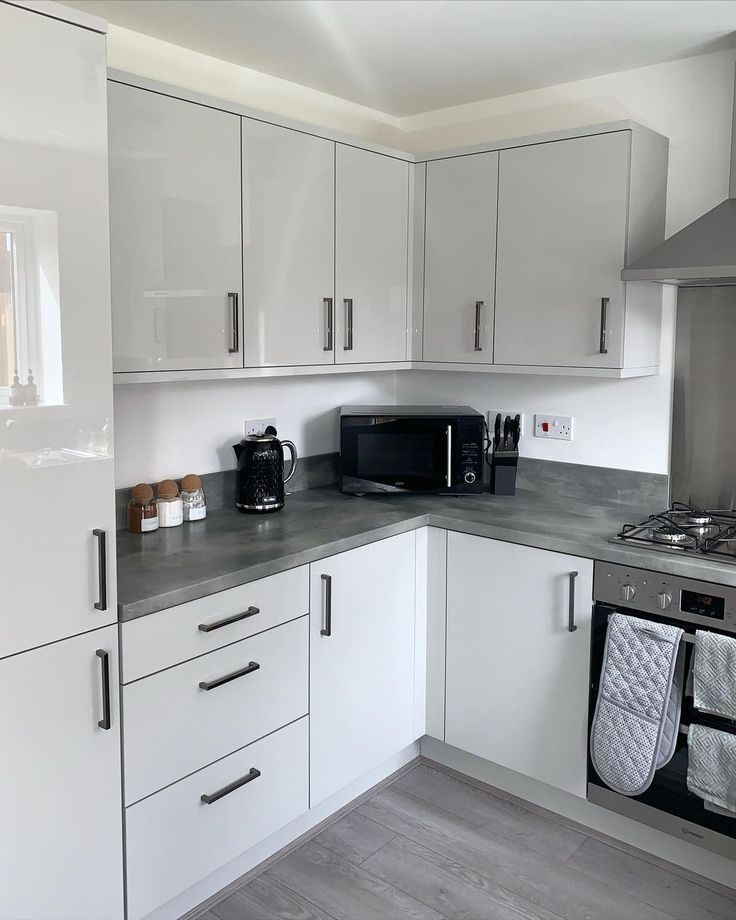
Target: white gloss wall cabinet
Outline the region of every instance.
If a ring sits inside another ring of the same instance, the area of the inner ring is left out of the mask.
[[[117,627],[111,626],[0,661],[0,782],[4,791],[2,830],[0,837],[0,916],[5,920],[38,920],[43,917],[70,920],[110,920],[123,917],[122,834],[120,803],[120,741],[118,715]],[[103,700],[109,691],[109,711]]]
[[[354,549],[311,565],[310,657],[310,803],[313,807],[415,740],[414,701],[415,673],[415,534],[411,532]]]
[[[638,364],[658,365],[661,287],[654,285],[627,285],[620,280],[621,269],[637,249],[644,251],[663,237],[667,147],[655,140],[627,130],[508,149],[500,152],[494,360],[496,364],[591,368],[623,368]]]
[[[334,317],[335,177],[335,142],[245,117],[242,121],[244,314],[245,318],[245,367],[288,366],[333,364],[335,351]]]
[[[408,217],[409,165],[405,161],[337,143],[335,171],[336,205],[335,224],[336,278],[336,338],[335,363],[373,363],[403,361],[407,356]]]
[[[586,794],[587,724],[593,560],[450,532],[447,555],[446,743],[583,798]]]
[[[240,118],[233,114],[116,82],[109,82],[109,127],[112,303],[115,371],[187,370],[242,367]]]
[[[428,162],[426,170],[426,219],[423,355],[424,362],[456,362],[488,365],[493,362],[494,294],[496,248],[497,193],[499,156],[496,151],[474,155],[454,157]]]

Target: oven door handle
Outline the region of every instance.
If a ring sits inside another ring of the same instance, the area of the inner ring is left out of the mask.
[[[447,425],[446,428],[447,463],[446,468],[446,485],[448,489],[452,487],[452,425]]]

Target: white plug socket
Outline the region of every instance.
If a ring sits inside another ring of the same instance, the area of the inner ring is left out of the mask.
[[[245,420],[244,425],[244,432],[245,436],[254,435],[260,435],[264,434],[267,427],[272,426],[276,428],[276,418],[264,418],[262,419]]]
[[[534,436],[542,438],[569,441],[573,441],[573,418],[569,416],[561,416],[541,414],[536,414],[535,419]]]

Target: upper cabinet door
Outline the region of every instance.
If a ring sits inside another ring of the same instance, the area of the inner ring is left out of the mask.
[[[585,367],[622,367],[624,288],[619,276],[625,260],[631,132],[624,131],[505,150],[500,153],[495,338],[495,364]]]
[[[244,117],[242,123],[243,175],[243,219],[246,367],[334,364],[334,142]]]
[[[493,359],[494,299],[498,168],[498,153],[490,152],[435,161],[427,163],[426,186],[426,226],[423,357],[426,361],[490,364]]]
[[[337,144],[336,156],[336,363],[361,363],[403,361],[407,358],[407,335],[408,210],[409,166],[403,161],[361,149]]]
[[[114,369],[118,371],[185,370],[242,367],[241,301],[240,118],[236,115],[118,83],[109,83],[110,208]]]

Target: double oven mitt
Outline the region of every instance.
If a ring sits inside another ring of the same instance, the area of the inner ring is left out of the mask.
[[[655,771],[668,763],[675,751],[681,711],[684,670],[684,650],[681,644],[682,628],[613,613],[609,620],[599,691],[590,737],[591,760],[598,775],[612,790],[627,796],[638,796],[649,788]]]

